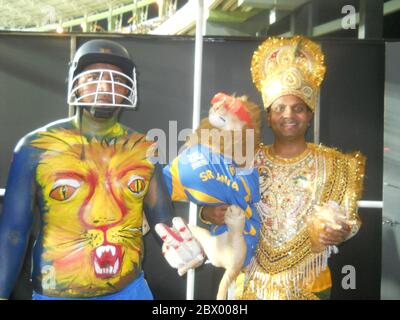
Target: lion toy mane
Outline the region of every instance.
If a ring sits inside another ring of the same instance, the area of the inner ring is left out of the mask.
[[[248,138],[250,133],[253,139],[253,146],[251,155],[253,156],[260,142],[262,116],[261,118],[261,108],[254,103],[248,100],[247,96],[234,97],[219,93],[210,101],[215,104],[209,109],[209,116],[202,119],[199,126],[193,135],[188,138],[185,146],[191,146],[199,143],[207,145],[214,151],[222,153],[225,155],[230,156],[238,154],[242,156],[244,151],[250,151],[246,149],[247,143],[246,135]],[[224,117],[227,123],[237,125],[244,121],[241,129],[236,130],[228,128],[232,130],[227,130],[223,127],[211,123],[209,118],[223,108],[225,112],[220,116]],[[236,112],[238,108],[236,104],[240,104],[243,109],[247,110],[248,122],[238,119]],[[242,160],[234,159],[238,166],[243,166]]]
[[[200,125],[192,135],[188,138],[182,151],[164,171],[168,188],[174,201],[191,201],[199,205],[229,205],[225,215],[225,224],[220,226],[211,225],[210,230],[196,226],[188,225],[190,230],[201,245],[211,264],[217,267],[222,267],[226,269],[219,286],[217,299],[226,299],[228,294],[228,288],[238,275],[244,264],[248,263],[255,249],[259,233],[259,219],[255,209],[251,204],[259,201],[259,183],[257,170],[252,169],[255,150],[260,142],[261,120],[261,109],[254,103],[249,101],[246,96],[237,97],[218,92],[212,99],[208,117],[203,119]],[[217,154],[220,159],[233,159],[233,164],[221,163],[217,165],[211,161],[211,157],[207,157],[207,153]],[[240,175],[239,171],[249,169],[252,174]],[[185,158],[189,165],[182,164]],[[252,242],[250,247],[248,241]]]

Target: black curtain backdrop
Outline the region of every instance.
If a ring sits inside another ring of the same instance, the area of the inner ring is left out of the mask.
[[[382,190],[384,59],[384,43],[367,41],[324,40],[320,42],[326,55],[328,69],[321,93],[321,115],[320,142],[328,146],[334,146],[343,151],[360,150],[367,156],[367,165],[364,200],[382,200]],[[67,117],[68,109],[66,102],[66,81],[70,51],[70,38],[66,36],[0,34],[0,186],[5,188],[13,147],[23,135],[54,120]],[[147,132],[152,129],[161,129],[168,134],[169,126],[177,129],[165,138],[174,140],[181,129],[191,128],[193,97],[194,41],[193,37],[106,36],[126,46],[136,64],[139,100],[139,110],[122,112],[121,122],[141,132]],[[381,233],[382,214],[380,209],[360,209],[363,225],[361,231],[350,241],[340,247],[340,253],[331,259],[330,264],[334,278],[333,299],[380,299]],[[252,54],[263,39],[215,38],[204,38],[202,94],[202,117],[207,115],[210,100],[217,91],[247,95],[261,106],[261,97],[251,82],[250,65]],[[145,275],[156,299],[186,299],[186,276],[180,277],[169,267],[152,235],[145,236],[145,256],[144,265]],[[214,299],[223,270],[206,265],[196,269],[195,299]],[[28,299],[30,295],[29,273],[30,260],[28,255],[18,283],[13,295],[13,299]],[[356,273],[356,289],[344,290],[341,285],[343,266],[354,266]],[[178,203],[174,205],[176,214],[188,218],[188,204]],[[264,128],[263,135],[265,144],[272,142],[272,135],[268,128]],[[77,46],[95,37],[86,35],[77,37]],[[312,128],[307,136],[311,142],[313,134]]]

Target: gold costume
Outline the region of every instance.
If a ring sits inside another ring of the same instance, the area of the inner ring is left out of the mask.
[[[319,45],[308,39],[300,36],[296,36],[292,38],[279,38],[273,37],[269,38],[260,45],[253,55],[251,66],[252,80],[262,95],[265,109],[267,108],[278,98],[282,96],[291,94],[300,97],[308,106],[313,112],[316,109],[319,96],[319,87],[324,77],[326,71],[326,67],[324,63],[324,56]]]
[[[318,299],[317,293],[326,292],[332,285],[330,272],[327,265],[329,256],[337,251],[336,246],[327,246],[313,247],[311,239],[319,236],[321,229],[313,228],[307,222],[312,221],[316,224],[315,214],[319,212],[317,207],[334,202],[340,212],[345,212],[345,222],[352,223],[349,238],[357,232],[361,224],[357,211],[357,201],[361,196],[366,158],[360,153],[343,154],[335,149],[308,143],[305,151],[295,158],[285,159],[270,154],[270,146],[260,145],[255,157],[255,165],[259,170],[261,200],[256,206],[262,222],[260,238],[256,251],[244,275],[236,281],[236,299]],[[326,71],[324,56],[319,45],[301,35],[290,38],[280,38],[272,37],[263,42],[254,53],[251,66],[252,79],[263,98],[265,108],[268,109],[275,100],[284,95],[295,95],[304,101],[313,113],[317,108],[321,85]],[[327,225],[320,223],[321,228]]]
[[[350,154],[344,154],[334,149],[309,143],[306,150],[296,158],[286,159],[275,157],[270,154],[270,146],[261,145],[255,157],[255,164],[258,168],[260,176],[261,201],[257,207],[262,223],[260,239],[255,255],[247,269],[244,281],[237,294],[239,299],[318,299],[313,292],[318,292],[331,287],[331,279],[327,261],[331,253],[338,249],[334,246],[330,246],[318,253],[313,253],[305,221],[305,217],[311,214],[315,205],[323,204],[330,200],[336,201],[339,205],[346,209],[351,218],[358,221],[353,227],[351,237],[357,232],[361,223],[357,213],[357,201],[361,196],[365,162],[365,158],[358,152]]]

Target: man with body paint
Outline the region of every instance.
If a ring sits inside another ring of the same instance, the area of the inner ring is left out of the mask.
[[[153,142],[146,141],[145,136],[119,123],[118,116],[121,108],[135,108],[137,99],[135,67],[126,49],[117,43],[105,40],[92,40],[82,45],[76,53],[69,70],[68,93],[68,103],[77,107],[76,116],[51,123],[28,134],[20,140],[15,149],[9,175],[0,224],[0,298],[7,299],[10,295],[22,265],[35,212],[40,218],[40,228],[33,250],[32,280],[34,290],[32,299],[153,299],[142,270],[143,246],[142,234],[143,210],[151,227],[160,222],[170,224],[171,216],[171,206],[168,192],[164,184],[161,169],[149,159],[149,154],[154,154]]]

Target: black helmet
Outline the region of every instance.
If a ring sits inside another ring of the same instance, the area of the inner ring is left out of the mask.
[[[120,68],[122,72],[129,80],[127,86],[130,88],[129,95],[125,100],[129,100],[129,103],[119,106],[131,107],[135,107],[137,98],[135,66],[126,48],[116,42],[108,40],[90,40],[82,45],[77,51],[69,67],[68,88],[68,103],[71,105],[83,105],[76,97],[76,92],[74,89],[76,78],[82,73],[83,69],[89,65],[97,63],[105,63],[114,65]]]

